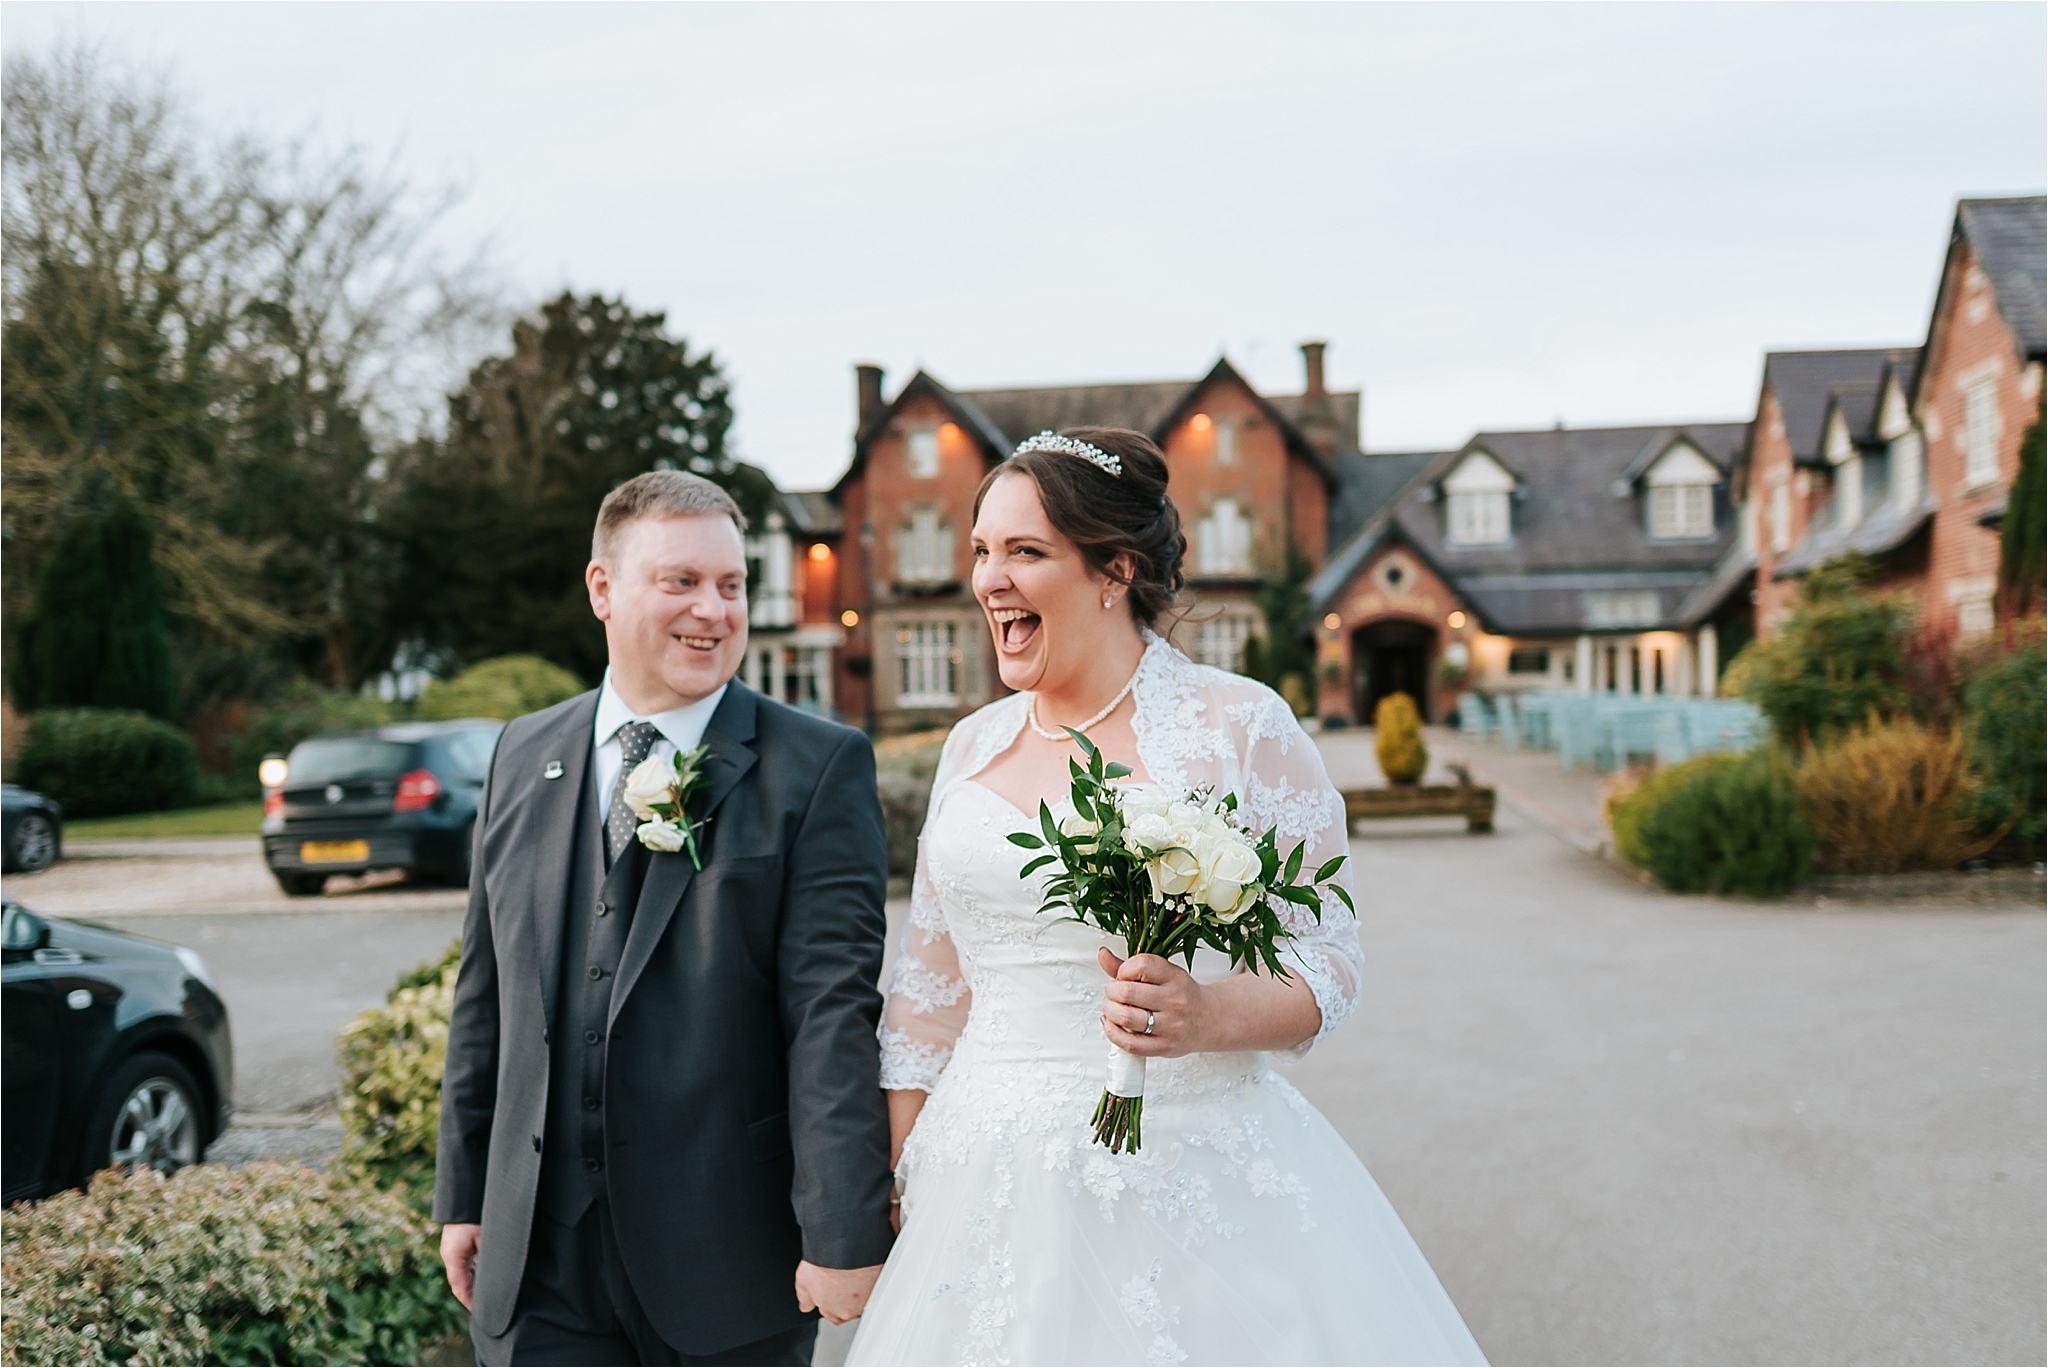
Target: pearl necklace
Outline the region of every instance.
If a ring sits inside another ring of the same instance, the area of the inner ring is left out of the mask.
[[[1130,678],[1109,704],[1072,730],[1084,734],[1114,711],[1133,690],[1139,671],[1135,671]],[[1027,710],[1027,720],[1032,730],[1043,739],[1058,743],[1072,740],[1063,732],[1050,731],[1039,724],[1036,711],[1037,700],[1035,693]]]

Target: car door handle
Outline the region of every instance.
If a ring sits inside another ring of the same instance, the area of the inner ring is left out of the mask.
[[[77,965],[83,963],[83,957],[76,949],[45,947],[34,951],[34,961],[40,965]]]

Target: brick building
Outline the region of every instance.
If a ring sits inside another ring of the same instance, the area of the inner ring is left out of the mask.
[[[1170,491],[1188,530],[1189,611],[1174,628],[1175,642],[1197,660],[1236,669],[1250,637],[1265,631],[1255,593],[1267,580],[1286,574],[1290,548],[1315,566],[1324,558],[1341,465],[1358,459],[1359,393],[1328,391],[1323,378],[1323,343],[1304,345],[1305,384],[1299,395],[1261,395],[1224,359],[1193,381],[954,391],[922,371],[886,400],[879,368],[857,367],[858,420],[851,461],[827,497],[839,514],[837,540],[818,539],[835,570],[837,617],[846,635],[831,693],[839,714],[884,734],[947,725],[1000,692],[988,631],[970,588],[972,500],[984,476],[1021,440],[1040,431],[1098,424],[1147,432],[1165,451]]]
[[[2044,199],[2032,197],[1962,201],[1958,206],[1924,347],[1780,353],[1769,354],[1749,448],[1736,468],[1735,488],[1755,557],[1756,622],[1767,636],[1795,603],[1799,576],[1845,553],[1860,552],[1878,563],[1881,587],[1913,592],[1928,627],[1966,640],[1991,630],[2000,520],[2025,431],[2040,410],[2043,363]]]

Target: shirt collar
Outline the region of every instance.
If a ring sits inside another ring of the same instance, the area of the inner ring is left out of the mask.
[[[600,746],[611,740],[620,728],[634,721],[645,721],[651,724],[680,751],[692,750],[699,744],[711,718],[730,686],[729,682],[698,701],[643,718],[635,713],[615,690],[607,668],[600,692],[595,719],[595,743]]]

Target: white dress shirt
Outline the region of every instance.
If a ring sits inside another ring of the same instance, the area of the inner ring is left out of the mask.
[[[697,747],[712,716],[729,686],[729,682],[698,701],[646,717],[636,714],[614,689],[608,668],[600,690],[594,724],[595,766],[600,824],[606,819],[622,766],[622,746],[617,732],[630,723],[641,721],[653,724],[661,734],[650,751],[650,757],[666,758]]]

